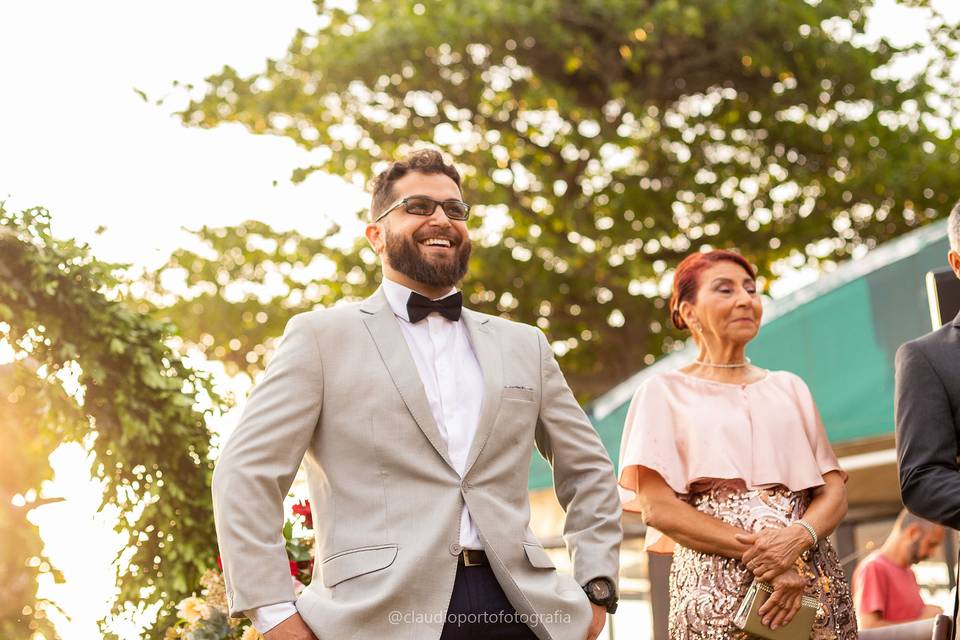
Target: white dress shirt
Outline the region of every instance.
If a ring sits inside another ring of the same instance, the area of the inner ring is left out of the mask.
[[[454,323],[435,312],[415,324],[409,321],[406,304],[412,290],[383,277],[382,287],[412,356],[422,383],[434,418],[447,447],[449,457],[459,474],[463,475],[480,416],[483,391],[482,371],[470,341],[467,328],[462,319]],[[244,611],[259,632],[265,633],[297,611],[292,602],[283,602]],[[465,505],[462,510],[459,543],[462,548],[483,549],[477,529]],[[453,289],[439,300],[453,294],[457,289]]]

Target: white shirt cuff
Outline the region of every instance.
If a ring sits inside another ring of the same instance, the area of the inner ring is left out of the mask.
[[[293,602],[283,602],[274,604],[268,605],[246,610],[243,612],[252,622],[254,627],[260,634],[264,634],[268,631],[294,614],[299,612]]]

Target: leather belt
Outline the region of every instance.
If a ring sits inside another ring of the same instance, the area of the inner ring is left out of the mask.
[[[487,556],[483,550],[463,549],[459,555],[459,564],[466,567],[480,566],[484,566],[488,565]]]

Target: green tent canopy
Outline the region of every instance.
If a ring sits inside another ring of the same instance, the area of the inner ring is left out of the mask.
[[[756,365],[766,368],[795,372],[807,382],[819,407],[830,441],[835,444],[893,434],[894,357],[899,344],[930,331],[931,319],[925,284],[926,272],[944,267],[949,246],[945,223],[938,222],[916,230],[867,253],[864,257],[847,261],[812,284],[779,299],[765,303],[763,328],[746,352]],[[612,460],[618,461],[622,429],[632,395],[645,378],[657,372],[683,367],[695,358],[695,350],[691,342],[682,350],[663,357],[594,401],[587,411]],[[553,486],[550,467],[536,452],[531,462],[529,489],[538,490]]]

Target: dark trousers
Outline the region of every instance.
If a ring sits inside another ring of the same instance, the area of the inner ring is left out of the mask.
[[[537,640],[536,636],[524,622],[518,618],[515,610],[508,600],[490,567],[486,565],[466,567],[461,564],[458,568],[446,620],[440,640]]]

